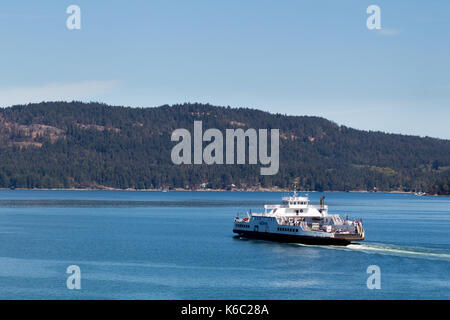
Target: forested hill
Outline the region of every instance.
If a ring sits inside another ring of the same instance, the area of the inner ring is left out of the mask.
[[[96,103],[64,102],[53,102],[0,108],[0,188],[71,188],[102,187],[147,189],[166,187],[197,188],[203,183],[212,188],[228,188],[233,184],[239,187],[292,187],[294,182],[302,190],[371,190],[375,187],[379,190],[424,190],[432,183],[446,178],[450,173],[450,140],[446,140],[355,130],[318,117],[288,116],[241,108],[215,107],[210,105],[188,104],[150,108],[114,107]],[[280,128],[280,168],[278,174],[271,176],[260,176],[260,165],[173,165],[171,159],[171,150],[177,143],[171,141],[171,133],[178,128],[185,128],[192,132],[194,120],[203,120],[203,129],[217,128],[224,132],[226,128]]]
[[[445,178],[441,180],[431,184],[427,190],[429,194],[442,195],[450,195],[450,175],[448,175],[447,178]]]

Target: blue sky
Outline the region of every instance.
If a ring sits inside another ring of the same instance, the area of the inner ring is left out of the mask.
[[[99,101],[117,105],[150,107],[185,102],[199,102],[236,107],[247,107],[295,115],[317,115],[354,128],[445,138],[450,140],[450,1],[380,1],[376,0],[306,1],[226,0],[148,1],[32,1],[17,0],[0,4],[0,106],[46,100],[70,100]],[[81,30],[67,30],[66,25],[66,9],[71,3],[81,7]],[[381,7],[381,30],[369,30],[366,26],[366,9],[371,3]]]

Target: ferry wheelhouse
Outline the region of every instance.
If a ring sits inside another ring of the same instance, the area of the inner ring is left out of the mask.
[[[349,220],[342,218],[337,214],[328,214],[328,207],[324,202],[324,197],[321,196],[320,205],[314,205],[310,204],[308,196],[299,196],[294,192],[293,196],[283,197],[282,204],[274,205],[265,205],[262,213],[248,213],[243,217],[235,217],[233,231],[240,236],[245,237],[295,243],[314,244],[346,245],[352,242],[364,240],[365,236],[363,226],[361,220]]]

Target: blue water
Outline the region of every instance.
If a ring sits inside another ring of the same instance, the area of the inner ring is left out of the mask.
[[[326,193],[326,200],[331,212],[363,219],[366,235],[365,244],[343,247],[305,246],[235,238],[232,233],[232,221],[238,211],[261,210],[264,203],[278,203],[283,193],[195,192],[61,191],[0,191],[0,299],[450,299],[450,197],[415,197],[409,194],[388,194]],[[66,286],[66,267],[77,264],[81,269],[81,290],[68,290]],[[368,290],[366,283],[369,276],[366,272],[368,265],[378,265],[381,271],[381,289]],[[309,193],[312,202],[318,202],[322,193]]]

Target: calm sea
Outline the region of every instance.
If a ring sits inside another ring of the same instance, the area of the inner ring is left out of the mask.
[[[331,212],[363,219],[367,236],[364,244],[344,247],[308,246],[235,238],[232,232],[233,219],[238,211],[262,210],[264,203],[278,203],[283,193],[195,192],[62,191],[0,191],[0,299],[450,299],[450,197],[415,197],[409,194],[386,194],[326,193],[326,200]],[[81,268],[81,290],[68,290],[66,269],[71,264]],[[368,276],[367,267],[375,264],[381,269],[381,289],[368,290],[366,283]],[[318,202],[322,193],[309,193],[312,202]]]

